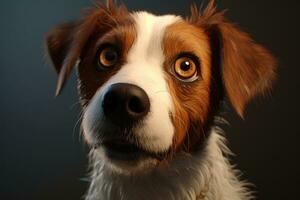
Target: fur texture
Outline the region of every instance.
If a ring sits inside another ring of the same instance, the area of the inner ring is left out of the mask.
[[[223,12],[217,12],[214,0],[210,1],[205,9],[199,10],[193,5],[191,17],[184,19],[179,16],[170,15],[156,16],[147,12],[128,12],[125,6],[117,6],[112,0],[108,0],[106,5],[98,4],[96,8],[88,10],[82,19],[75,22],[60,25],[50,32],[46,39],[47,51],[58,74],[58,80],[56,94],[60,93],[73,67],[78,69],[78,90],[83,109],[83,121],[82,125],[85,139],[90,146],[91,183],[85,200],[148,200],[152,199],[173,200],[199,200],[203,199],[214,200],[245,200],[253,199],[244,182],[239,180],[238,173],[231,165],[228,160],[229,151],[222,133],[216,126],[215,120],[225,96],[229,98],[231,104],[238,114],[243,117],[245,107],[249,101],[259,94],[263,94],[271,88],[276,74],[276,61],[267,50],[255,42],[245,33],[226,19]],[[148,115],[129,130],[123,129],[107,119],[102,110],[104,96],[114,83],[131,83],[144,90],[149,99],[151,106]],[[124,141],[154,156],[134,163],[111,160],[101,145],[105,137],[113,137],[116,135]],[[174,66],[177,59],[189,57],[197,67],[196,79],[192,81],[183,80],[174,73]],[[118,60],[109,70],[99,70],[99,50],[108,43],[118,50]],[[163,158],[152,158],[160,154]]]
[[[92,168],[91,181],[90,187],[86,196],[86,200],[100,200],[104,199],[115,200],[148,200],[152,199],[161,200],[194,200],[199,199],[220,200],[245,200],[252,199],[252,198],[246,187],[248,185],[238,179],[238,173],[229,162],[227,156],[231,154],[230,150],[226,146],[226,141],[221,132],[215,127],[206,142],[205,149],[192,154],[182,153],[178,154],[175,158],[163,167],[133,175],[114,173],[107,165],[104,160],[99,159],[99,151],[91,151],[90,155]]]

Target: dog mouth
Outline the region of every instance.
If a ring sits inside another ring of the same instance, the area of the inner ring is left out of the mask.
[[[103,142],[100,146],[102,146],[107,157],[113,160],[124,161],[136,161],[149,158],[155,159],[160,161],[164,159],[166,157],[166,153],[156,153],[144,150],[144,149],[140,147],[136,144],[124,139],[111,139]]]

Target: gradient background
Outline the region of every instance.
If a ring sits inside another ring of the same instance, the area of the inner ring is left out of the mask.
[[[58,23],[77,18],[82,8],[93,4],[88,0],[0,0],[0,7],[0,111],[0,199],[6,200],[41,199],[71,200],[80,199],[87,187],[87,183],[83,180],[86,176],[87,160],[87,149],[80,139],[79,132],[79,125],[75,125],[79,117],[80,108],[78,104],[74,73],[61,97],[55,99],[54,95],[56,75],[53,69],[46,62],[43,51],[43,39],[47,31]],[[227,16],[248,32],[259,42],[263,44],[275,54],[280,63],[279,80],[273,92],[273,98],[268,98],[263,101],[259,100],[249,106],[245,120],[241,120],[233,113],[231,108],[227,108],[227,118],[231,125],[225,126],[230,148],[238,155],[232,159],[243,172],[243,177],[256,185],[258,199],[270,200],[295,199],[299,198],[300,175],[299,154],[300,131],[298,126],[299,122],[299,93],[300,81],[298,76],[300,72],[299,65],[299,17],[300,1],[291,0],[286,3],[281,0],[254,0],[248,1],[224,0],[219,2],[219,7],[228,9]],[[181,0],[123,0],[130,9],[144,9],[157,13],[174,13],[187,15],[191,1]],[[194,0],[200,5],[201,1]]]

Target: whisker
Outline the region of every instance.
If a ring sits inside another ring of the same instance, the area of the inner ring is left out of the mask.
[[[75,107],[76,106],[82,103],[81,102],[80,100],[76,102],[71,105],[70,105],[69,109],[73,110]]]
[[[79,117],[75,124],[73,128],[73,132],[72,130],[73,134],[73,140],[75,136],[75,131],[78,125],[81,121],[83,117],[83,110],[81,110],[79,114]],[[79,135],[80,136],[81,134],[81,130]],[[80,137],[79,139],[80,142]]]

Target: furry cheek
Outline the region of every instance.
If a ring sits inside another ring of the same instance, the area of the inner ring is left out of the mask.
[[[205,83],[197,83],[197,85],[192,87],[184,88],[179,87],[174,81],[169,81],[169,85],[172,96],[172,100],[175,108],[172,114],[172,121],[176,130],[173,142],[173,148],[177,150],[182,150],[190,152],[193,147],[193,144],[197,143],[203,135],[201,130],[197,132],[192,130],[191,128],[202,129],[203,125],[205,122],[208,111],[209,103],[209,89]],[[197,124],[197,127],[193,127],[193,124]]]

